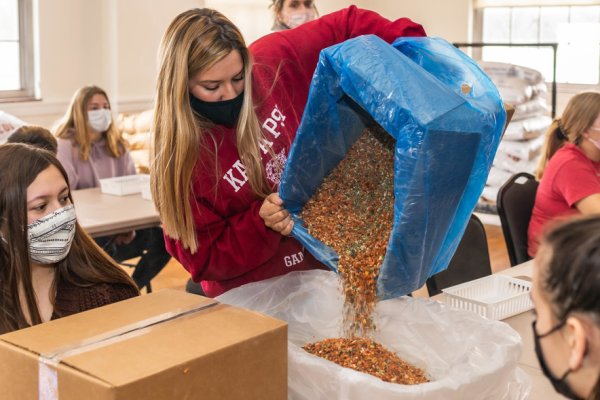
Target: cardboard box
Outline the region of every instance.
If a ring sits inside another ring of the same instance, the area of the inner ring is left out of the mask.
[[[285,322],[244,309],[221,304],[211,299],[174,290],[164,290],[0,336],[0,398],[5,400],[54,399],[100,400],[109,399],[220,399],[287,399],[287,326]]]

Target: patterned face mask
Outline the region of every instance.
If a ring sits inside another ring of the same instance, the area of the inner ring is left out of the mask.
[[[29,254],[32,261],[39,264],[52,264],[63,260],[67,255],[69,251],[75,234],[76,224],[76,215],[74,205],[71,204],[39,219],[28,225]]]

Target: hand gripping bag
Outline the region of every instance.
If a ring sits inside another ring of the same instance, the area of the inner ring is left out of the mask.
[[[335,251],[310,235],[298,215],[324,179],[338,164],[364,129],[375,121],[396,139],[394,166],[394,219],[387,249],[378,280],[378,298],[385,299],[406,294],[422,286],[428,277],[446,268],[459,243],[470,216],[482,191],[503,131],[506,115],[499,93],[491,81],[474,61],[443,39],[430,37],[400,38],[391,45],[375,36],[365,35],[322,50],[310,89],[307,104],[280,183],[279,193],[295,222],[292,234],[319,260],[336,272],[338,256]]]

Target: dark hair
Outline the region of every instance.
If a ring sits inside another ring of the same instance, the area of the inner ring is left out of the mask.
[[[29,144],[49,151],[56,155],[57,153],[57,140],[48,129],[38,126],[20,126],[7,140],[8,143],[20,143]]]
[[[600,326],[600,256],[600,216],[588,216],[586,217],[578,217],[559,224],[546,232],[542,239],[542,244],[551,250],[551,255],[546,269],[540,279],[541,286],[548,296],[554,312],[560,322],[565,320],[569,314],[576,312],[588,315]]]
[[[62,165],[50,151],[19,143],[0,145],[0,231],[4,240],[0,240],[0,334],[29,326],[22,309],[19,294],[19,285],[21,285],[24,295],[23,301],[29,309],[32,324],[40,324],[41,320],[32,283],[32,273],[28,247],[27,214],[27,189],[40,173],[51,166],[57,167],[68,186],[68,177]],[[91,286],[98,283],[121,283],[126,284],[137,290],[133,281],[94,241],[77,223],[76,231],[70,251],[65,259],[57,263],[54,289],[61,280],[80,287]],[[54,310],[60,314],[62,310]]]

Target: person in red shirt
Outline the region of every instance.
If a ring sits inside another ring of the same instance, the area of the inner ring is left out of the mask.
[[[207,296],[215,296],[240,285],[300,270],[326,268],[307,252],[299,242],[289,236],[293,223],[276,191],[307,100],[310,83],[322,49],[363,34],[374,34],[389,42],[401,36],[424,36],[425,32],[421,26],[406,18],[390,21],[373,12],[351,6],[289,30],[271,33],[247,47],[238,28],[219,12],[208,9],[193,9],[180,14],[171,23],[162,39],[154,116],[154,159],[151,169],[151,188],[164,227],[167,249],[190,273],[195,282],[200,281]]]
[[[591,214],[600,213],[600,92],[584,92],[574,96],[567,105],[561,118],[554,121],[548,130],[543,152],[535,177],[540,181],[528,230],[528,253],[533,258],[538,251],[539,238],[550,221],[564,219],[579,214]]]

